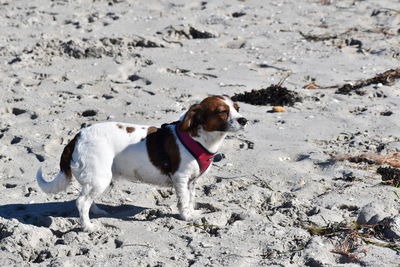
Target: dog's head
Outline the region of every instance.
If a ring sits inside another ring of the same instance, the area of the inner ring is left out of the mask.
[[[180,130],[190,132],[192,136],[198,136],[199,127],[201,127],[207,132],[212,132],[216,131],[223,132],[235,132],[244,128],[248,120],[239,114],[239,108],[238,104],[233,102],[228,96],[211,96],[206,98],[200,103],[191,106],[185,114],[180,126]]]

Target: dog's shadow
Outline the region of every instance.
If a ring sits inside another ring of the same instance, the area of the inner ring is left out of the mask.
[[[67,218],[72,217],[79,217],[78,211],[75,204],[74,199],[73,201],[59,202],[36,203],[30,204],[14,204],[0,205],[0,217],[8,219],[17,219],[19,222],[40,227],[49,227],[52,223],[52,217],[63,217]],[[108,212],[108,215],[97,215],[91,214],[90,217],[95,218],[105,217],[112,218],[117,218],[123,220],[133,220],[132,217],[141,212],[147,209],[147,208],[124,204],[125,205],[114,206],[103,204],[97,204],[98,207]]]

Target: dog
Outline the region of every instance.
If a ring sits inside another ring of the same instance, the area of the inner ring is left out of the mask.
[[[198,178],[208,171],[213,159],[227,134],[231,132],[236,132],[244,128],[248,120],[239,113],[239,106],[226,96],[210,96],[200,102],[191,106],[181,117],[178,121],[168,124],[164,124],[159,128],[141,125],[116,122],[108,122],[98,123],[83,129],[66,145],[61,156],[59,173],[49,182],[44,179],[40,167],[37,172],[36,177],[39,186],[45,193],[56,193],[66,189],[74,176],[82,186],[81,192],[76,202],[80,217],[80,221],[83,231],[93,232],[96,227],[90,222],[89,213],[106,215],[108,213],[95,205],[94,200],[102,194],[110,184],[113,177],[124,177],[130,180],[163,186],[173,186],[177,196],[179,213],[182,220],[192,220],[195,215],[195,185]]]

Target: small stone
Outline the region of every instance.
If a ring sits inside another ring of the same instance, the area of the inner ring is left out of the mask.
[[[18,185],[16,184],[14,184],[6,183],[4,186],[8,189],[14,188]]]
[[[102,97],[107,100],[114,98],[114,96],[105,94],[103,94]]]
[[[17,57],[14,58],[7,63],[10,64],[10,65],[18,62],[21,62],[23,60],[21,58],[17,56]]]
[[[37,119],[38,117],[39,116],[35,113],[32,113],[30,118],[33,120]]]
[[[123,245],[123,241],[119,240],[120,239],[115,239],[114,241],[116,248],[121,248]]]
[[[95,116],[97,115],[97,111],[93,110],[86,110],[84,111],[83,111],[81,115],[84,117],[90,117]]]
[[[383,111],[385,112],[381,112],[380,115],[383,116],[390,116],[394,113],[391,111]]]
[[[12,111],[13,114],[17,116],[18,116],[27,112],[26,110],[18,108],[13,108]]]
[[[12,146],[13,144],[17,144],[21,142],[20,141],[23,139],[21,137],[15,136],[11,141]]]
[[[225,158],[225,155],[221,153],[217,154],[216,154],[213,159],[213,162],[218,162]]]
[[[246,15],[246,13],[241,11],[240,12],[236,12],[232,13],[232,17],[235,18],[241,17],[245,15]]]
[[[35,154],[35,156],[39,162],[44,162],[45,160],[44,156],[43,156],[39,154]]]
[[[275,106],[273,107],[272,108],[272,112],[286,112],[286,109],[284,107],[280,106]]]

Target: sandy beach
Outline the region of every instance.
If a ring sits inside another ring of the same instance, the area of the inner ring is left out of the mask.
[[[236,0],[206,1],[52,0],[0,1],[0,266],[322,266],[400,266],[400,2],[396,0],[306,0],[290,1]],[[257,96],[251,101],[239,100],[240,112],[250,121],[245,130],[227,137],[220,152],[222,157],[198,183],[196,203],[203,214],[189,223],[178,218],[175,192],[171,189],[116,180],[97,202],[111,216],[91,216],[98,230],[91,233],[81,232],[75,201],[81,188],[77,181],[65,192],[47,196],[39,189],[35,177],[37,169],[42,166],[46,178],[58,173],[59,159],[64,147],[80,129],[98,122],[113,121],[159,126],[176,120],[191,105],[210,95],[238,96],[253,91],[270,93],[269,99]],[[281,103],[278,94],[287,100]]]

